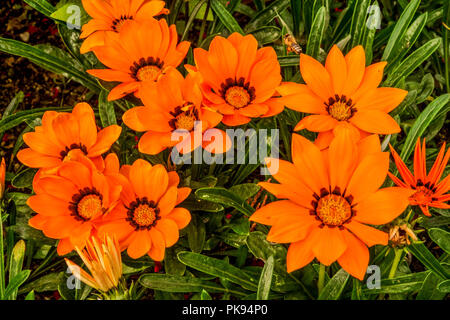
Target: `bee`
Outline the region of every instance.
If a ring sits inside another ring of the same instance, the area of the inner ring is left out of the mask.
[[[284,43],[287,47],[287,51],[290,52],[295,52],[293,53],[300,55],[298,54],[302,53],[302,49],[294,37],[290,34],[286,34],[284,37]]]

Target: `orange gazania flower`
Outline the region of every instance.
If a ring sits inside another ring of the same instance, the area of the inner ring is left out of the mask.
[[[185,228],[192,217],[187,209],[176,206],[186,199],[190,192],[191,188],[177,188],[179,178],[177,172],[169,172],[161,165],[153,166],[145,160],[139,159],[131,165],[124,165],[120,170],[123,176],[121,179],[116,180],[118,184],[122,184],[121,203],[104,218],[99,230],[100,234],[111,234],[117,237],[123,250],[127,249],[127,253],[131,258],[136,259],[146,254],[156,261],[164,260],[165,248],[174,245],[179,239],[179,229]],[[117,170],[118,162],[112,168],[107,170]]]
[[[121,127],[116,125],[112,125],[99,131],[97,129],[94,113],[91,107],[86,103],[80,103],[76,105],[71,113],[58,112],[54,111],[46,111],[42,118],[42,125],[35,127],[35,132],[25,133],[23,136],[23,140],[29,147],[18,152],[17,156],[20,161],[27,166],[35,168],[52,168],[60,165],[63,161],[68,159],[75,153],[82,153],[88,157],[96,163],[102,163],[101,155],[109,150],[111,146],[118,138],[121,132]]]
[[[423,213],[427,216],[432,216],[429,212],[429,207],[449,209],[450,205],[444,203],[450,200],[450,194],[446,194],[450,188],[450,176],[448,175],[440,181],[442,175],[450,157],[450,150],[445,151],[445,141],[442,146],[438,155],[429,173],[427,175],[426,160],[426,148],[424,139],[422,146],[419,138],[416,144],[414,156],[414,176],[410,171],[395,150],[390,146],[392,154],[398,170],[403,181],[392,174],[388,173],[390,177],[397,186],[415,191],[409,200],[411,205],[419,205]]]
[[[150,154],[157,154],[166,148],[176,145],[180,153],[190,152],[202,144],[208,150],[215,149],[215,152],[225,152],[232,142],[225,133],[218,129],[212,129],[222,121],[222,115],[208,108],[204,107],[202,103],[203,97],[197,83],[192,75],[188,75],[186,79],[175,69],[173,69],[162,77],[155,86],[150,86],[142,91],[141,98],[145,106],[132,108],[123,114],[123,120],[126,125],[136,131],[147,131],[140,139],[138,146],[140,152]],[[220,144],[206,141],[202,136],[207,135],[213,131]],[[180,134],[180,138],[184,139],[178,144],[179,139],[172,134],[178,130],[185,130],[186,136]],[[200,137],[196,137],[195,130],[199,131]],[[202,126],[195,129],[195,125]]]
[[[120,33],[109,33],[105,34],[105,46],[95,47],[94,52],[99,60],[109,69],[99,69],[87,70],[88,73],[106,81],[116,81],[122,83],[112,89],[108,96],[109,101],[118,99],[128,94],[133,93],[139,98],[139,91],[144,82],[153,83],[159,79],[168,69],[177,67],[185,57],[190,46],[190,43],[186,41],[177,44],[178,38],[175,25],[168,26],[166,20],[162,19],[158,21],[154,19],[141,22],[131,21],[122,27]]]
[[[285,99],[285,106],[298,111],[313,114],[302,119],[295,128],[295,130],[307,129],[319,133],[316,143],[322,149],[329,145],[334,135],[332,130],[344,122],[350,123],[354,129],[353,134],[358,138],[362,138],[372,133],[381,134],[390,134],[400,132],[400,128],[396,122],[388,113],[400,104],[407,94],[405,90],[394,88],[378,87],[382,79],[384,68],[387,62],[381,62],[365,67],[365,54],[362,46],[354,47],[345,57],[335,44],[329,53],[324,66],[312,57],[304,54],[300,55],[300,71],[306,84],[286,83],[278,90]]]
[[[114,288],[118,287],[120,278],[122,277],[122,263],[120,247],[116,237],[105,235],[102,242],[96,235],[89,238],[84,249],[77,246],[76,251],[88,269],[91,272],[91,276],[79,266],[67,258],[65,260],[70,270],[75,277],[89,286],[105,293]]]
[[[30,197],[27,202],[31,209],[39,214],[29,219],[29,225],[42,231],[47,237],[60,240],[57,248],[58,254],[63,255],[71,251],[77,246],[81,248],[85,246],[86,242],[93,233],[100,218],[116,205],[120,197],[121,186],[116,184],[112,185],[103,173],[97,170],[92,161],[83,156],[74,161],[66,161],[59,167],[54,174],[47,174],[34,182],[33,188],[36,194]]]
[[[291,243],[287,255],[287,271],[291,272],[308,264],[316,257],[322,264],[329,265],[337,260],[346,271],[358,279],[363,279],[369,262],[369,254],[368,247],[378,244],[386,245],[388,241],[388,234],[367,225],[378,225],[388,223],[402,213],[408,205],[409,190],[397,187],[380,189],[388,172],[389,164],[389,154],[381,151],[378,137],[373,135],[361,140],[358,145],[351,140],[350,135],[347,130],[345,134],[338,134],[331,144],[328,150],[321,152],[318,147],[304,137],[294,134],[292,142],[292,163],[280,159],[277,168],[275,159],[269,159],[269,170],[279,184],[263,182],[259,185],[282,200],[273,202],[259,209],[249,219],[272,227],[267,237],[269,241],[280,243]]]
[[[4,158],[2,158],[0,165],[0,199],[2,199],[5,189],[5,180],[6,170],[6,166]]]
[[[276,53],[272,47],[266,47],[259,49],[257,42],[253,35],[242,36],[238,33],[234,33],[226,39],[217,35],[211,42],[209,51],[199,48],[194,49],[194,55],[196,67],[186,66],[189,71],[194,72],[198,71],[202,77],[202,89],[207,105],[224,115],[222,122],[227,125],[234,126],[247,123],[254,117],[266,117],[275,115],[281,112],[284,107],[280,100],[274,97],[277,93],[277,89],[281,82],[280,66],[278,62]]]
[[[83,25],[80,38],[87,38],[83,43],[80,49],[82,54],[92,50],[93,47],[104,45],[105,32],[120,32],[121,27],[127,22],[132,20],[140,22],[148,20],[160,14],[167,14],[168,10],[164,9],[165,1],[130,0],[82,0],[83,6],[86,11],[92,18],[89,22]]]

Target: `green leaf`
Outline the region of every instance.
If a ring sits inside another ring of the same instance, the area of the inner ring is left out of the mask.
[[[99,115],[103,128],[107,127],[111,125],[116,125],[117,123],[115,111],[114,107],[114,103],[107,100],[107,97],[108,93],[104,90],[102,90],[99,95],[98,104]]]
[[[409,75],[425,61],[438,49],[441,44],[441,38],[436,38],[429,41],[416,50],[410,55],[389,74],[387,79],[384,84],[386,86],[392,86],[396,84],[403,78],[405,78]]]
[[[11,254],[10,258],[9,277],[9,281],[11,282],[22,270],[23,262],[25,254],[25,243],[23,240],[19,240],[14,247]],[[17,295],[17,290],[13,290],[9,295],[9,299],[14,300],[16,299]]]
[[[256,194],[261,188],[259,185],[252,183],[244,183],[246,184],[241,184],[232,186],[229,190],[231,192],[239,196],[241,199],[246,200],[250,198]]]
[[[201,293],[200,297],[202,301],[203,300],[212,300],[212,298],[206,290],[202,290]]]
[[[185,277],[162,274],[144,274],[138,279],[139,283],[145,287],[156,290],[159,290],[167,292],[176,292],[185,293],[198,292],[202,292],[202,290],[206,290],[209,292],[227,292],[232,293],[238,295],[246,295],[246,293],[242,291],[232,290],[227,289],[214,282],[203,280],[198,278],[183,276]]]
[[[366,18],[368,11],[368,7],[372,0],[357,0],[354,9],[352,19],[350,32],[352,40],[351,41],[351,46],[352,48],[362,43],[362,39],[364,31],[366,27]]]
[[[362,290],[362,293],[368,295],[377,295],[381,293],[397,294],[400,293],[409,293],[418,291],[422,286],[423,282],[429,273],[430,272],[419,272],[397,277],[392,279],[382,279],[380,282],[380,289],[373,288],[372,290],[367,288]]]
[[[210,257],[200,254],[186,251],[178,253],[178,258],[180,261],[188,266],[200,271],[229,281],[237,284],[248,290],[257,291],[257,281],[239,268],[233,266],[225,261]]]
[[[37,170],[32,168],[28,168],[24,170],[23,170],[19,173],[12,179],[11,184],[16,188],[29,188],[32,186],[32,182],[35,174]]]
[[[237,32],[241,34],[245,34],[244,33],[242,29],[239,25],[238,23],[231,14],[223,5],[219,0],[211,0],[211,7],[214,12],[218,17],[223,24],[230,32],[230,33]]]
[[[281,31],[278,27],[272,26],[266,26],[253,31],[252,32],[253,36],[255,37],[260,45],[264,45],[267,44],[274,42],[279,39],[281,35]]]
[[[73,79],[94,92],[99,92],[100,87],[95,79],[84,71],[84,67],[76,60],[71,57],[68,53],[56,47],[49,45],[39,45],[33,46],[11,39],[0,38],[0,51],[10,54],[20,56],[28,59],[34,63],[45,69],[62,75],[70,79]]]
[[[62,272],[56,272],[54,273],[50,273],[43,276],[29,283],[24,286],[19,290],[19,294],[21,294],[34,290],[35,292],[56,291],[60,283],[65,280],[64,273]]]
[[[445,293],[440,292],[438,289],[439,284],[443,281],[442,280],[432,272],[429,272],[429,273],[425,279],[422,286],[419,291],[416,297],[416,300],[441,300],[445,297]]]
[[[14,300],[17,293],[18,288],[26,281],[29,276],[31,272],[31,270],[22,270],[11,279],[8,284],[5,291],[5,298],[8,299]]]
[[[164,268],[167,274],[172,275],[181,276],[185,273],[186,267],[185,265],[178,260],[177,255],[178,250],[180,250],[173,247],[169,247],[171,248],[166,248],[164,262]]]
[[[270,256],[265,263],[259,280],[256,299],[259,300],[268,300],[269,295],[273,276],[274,264],[274,257]]]
[[[445,280],[450,278],[450,276],[445,269],[429,250],[426,247],[423,243],[413,243],[407,247],[407,250],[413,254],[419,261],[429,269],[435,273],[436,275]]]
[[[254,212],[254,208],[253,208],[244,200],[234,193],[224,188],[204,188],[198,189],[195,193],[196,197],[200,199],[205,200],[212,202],[221,204],[225,206],[230,206],[234,208],[244,214],[250,216]]]
[[[191,221],[186,229],[188,242],[190,249],[194,252],[200,253],[203,249],[204,243],[205,243],[206,233],[205,225],[197,215],[192,215]]]
[[[48,17],[50,17],[52,13],[56,10],[54,6],[47,1],[45,0],[24,0],[26,3],[39,12],[47,16]]]
[[[431,239],[443,250],[448,254],[450,254],[450,232],[448,232],[442,229],[438,228],[432,228],[428,230],[428,233]]]
[[[31,291],[26,295],[25,300],[35,300],[35,294],[33,289],[32,291]]]
[[[390,36],[383,53],[381,60],[386,61],[391,61],[393,52],[399,52],[398,47],[402,45],[402,40],[409,25],[412,20],[417,9],[421,1],[419,0],[412,0],[405,9],[401,15],[394,28]]]
[[[438,285],[437,289],[441,292],[444,293],[450,293],[450,280],[447,280],[442,282]]]
[[[294,66],[299,66],[299,56],[295,55],[288,55],[286,56],[278,56],[278,60],[280,64],[281,67]]]
[[[2,119],[15,112],[20,103],[22,103],[23,99],[24,99],[24,95],[23,91],[19,91],[10,102],[9,104],[4,111],[0,119]]]
[[[290,3],[290,0],[278,0],[271,3],[264,9],[259,11],[250,21],[245,28],[245,33],[250,33],[257,29],[261,27],[266,26],[280,13],[288,7]]]
[[[66,24],[70,24],[72,28],[79,29],[91,19],[84,9],[81,0],[72,0],[69,2],[64,4],[57,9],[52,13],[50,17],[61,22]],[[79,22],[77,19],[73,19],[78,13],[80,13],[79,18]],[[79,8],[74,11],[74,6]]]
[[[406,139],[400,155],[403,160],[408,159],[413,150],[418,138],[422,136],[426,129],[436,116],[436,115],[440,113],[442,109],[448,110],[450,99],[450,94],[444,94],[435,99],[427,106],[416,120],[410,130]]]
[[[327,283],[323,288],[317,300],[338,300],[340,297],[347,283],[350,276],[345,270],[341,268]]]
[[[70,108],[47,107],[49,108],[39,108],[17,112],[6,117],[0,120],[0,134],[26,121],[33,120],[42,116],[45,111],[54,110],[61,111],[59,112],[65,111],[69,111],[72,109]]]
[[[326,28],[326,21],[327,13],[325,7],[321,7],[315,16],[308,39],[306,51],[306,54],[312,57],[317,59],[319,54],[323,36]]]

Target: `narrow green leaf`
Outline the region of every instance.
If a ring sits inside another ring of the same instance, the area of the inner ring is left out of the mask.
[[[313,21],[311,29],[311,33],[309,34],[307,46],[306,50],[306,54],[312,57],[317,59],[319,54],[323,36],[325,31],[326,25],[326,17],[327,13],[325,7],[321,7],[318,11]]]
[[[438,285],[437,289],[441,292],[444,293],[450,293],[450,280],[447,280],[442,282]]]
[[[239,34],[244,34],[244,33],[242,29],[239,25],[238,23],[231,14],[223,5],[219,0],[211,0],[211,7],[220,20],[223,24],[231,33],[236,32],[241,33]]]
[[[245,28],[245,33],[249,33],[261,27],[266,26],[280,13],[288,7],[290,3],[290,0],[277,0],[269,4],[265,9],[258,12],[250,21]]]
[[[98,109],[100,118],[103,128],[104,128],[111,125],[116,125],[117,123],[115,111],[114,107],[114,103],[107,100],[108,93],[104,90],[102,90],[99,95],[98,102]]]
[[[17,294],[17,291],[20,286],[26,281],[29,276],[31,272],[31,270],[22,270],[11,279],[8,284],[5,291],[5,298],[13,300]]]
[[[450,232],[448,232],[442,229],[438,228],[432,228],[428,230],[428,233],[431,239],[443,250],[448,254],[450,254]]]
[[[435,273],[436,275],[445,280],[450,278],[450,276],[446,270],[434,256],[426,247],[423,243],[413,243],[407,247],[407,250],[413,254],[419,261],[429,269]]]
[[[202,299],[200,300],[212,300],[212,298],[207,291],[203,289],[201,292],[200,298]]]
[[[445,293],[443,293],[438,290],[439,284],[441,284],[442,280],[432,272],[429,272],[429,273],[424,281],[422,286],[418,292],[417,297],[416,295],[416,300],[441,300],[445,297]]]
[[[362,293],[366,295],[377,295],[381,293],[395,294],[400,293],[404,293],[417,292],[422,286],[423,282],[429,273],[430,272],[417,272],[413,273],[391,279],[382,279],[380,282],[380,289],[375,288],[371,289],[367,288],[362,290]]]
[[[52,4],[45,0],[24,0],[26,3],[39,12],[47,16],[48,17],[52,16],[51,15],[56,9]]]
[[[271,43],[279,39],[281,35],[281,31],[278,27],[272,26],[266,26],[253,31],[252,32],[253,36],[255,37],[260,45],[263,45]]]
[[[425,61],[438,49],[441,44],[441,38],[436,38],[429,41],[416,50],[411,54],[400,64],[388,74],[388,77],[384,84],[386,86],[393,86],[399,82],[403,78],[407,77]]]
[[[347,283],[350,276],[345,270],[341,268],[328,282],[323,289],[318,298],[318,300],[338,300],[340,297]]]
[[[223,278],[229,281],[237,284],[248,290],[256,291],[258,286],[257,280],[252,277],[240,269],[230,264],[225,261],[209,257],[201,254],[186,251],[178,253],[178,259],[183,263],[188,266],[205,273],[221,278]]]
[[[12,282],[15,277],[22,271],[23,262],[25,254],[25,243],[23,240],[19,240],[14,247],[11,253],[10,259],[9,276],[9,281]],[[17,296],[17,290],[13,290],[10,294],[8,298],[11,300],[15,300]]]
[[[196,197],[200,199],[221,204],[225,206],[230,206],[234,208],[244,214],[250,216],[254,212],[254,208],[253,208],[244,200],[234,193],[224,188],[204,188],[198,189],[195,193]]]
[[[1,118],[0,119],[2,119],[6,117],[15,112],[20,103],[22,102],[24,98],[24,94],[23,91],[19,91],[10,102],[9,104],[4,111]]]
[[[436,116],[438,114],[443,110],[448,110],[450,99],[450,94],[444,94],[433,100],[425,109],[416,120],[410,130],[406,139],[400,155],[403,160],[408,159],[413,150],[418,138],[422,136],[426,129]]]
[[[259,300],[268,300],[269,295],[273,276],[274,264],[274,257],[270,256],[265,263],[259,280],[256,299]]]
[[[299,66],[299,56],[295,55],[289,55],[287,56],[278,56],[278,60],[280,64],[281,67],[294,66]]]
[[[354,9],[352,20],[350,33],[352,38],[351,41],[351,46],[352,48],[362,43],[362,39],[366,25],[366,18],[368,10],[367,10],[369,5],[372,0],[357,0]]]
[[[32,291],[31,291],[26,295],[25,300],[35,300],[35,294],[33,289]]]
[[[396,47],[400,46],[405,33],[409,25],[412,20],[417,9],[421,1],[419,0],[412,0],[405,9],[401,15],[394,28],[390,36],[386,46],[381,60],[386,61],[391,61],[392,57],[392,53],[397,51]]]
[[[57,73],[74,80],[85,86],[89,89],[95,92],[99,91],[100,87],[95,79],[84,71],[84,67],[76,60],[71,57],[68,53],[61,49],[50,45],[40,45],[32,46],[16,40],[0,38],[0,51],[10,54],[20,56],[28,59],[34,63],[47,70]]]

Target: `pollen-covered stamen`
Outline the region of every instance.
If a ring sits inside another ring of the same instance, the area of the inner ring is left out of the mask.
[[[164,63],[158,58],[148,57],[147,59],[141,58],[138,62],[134,62],[133,66],[130,67],[131,75],[135,80],[140,81],[156,81],[161,74],[163,67]]]
[[[103,214],[104,210],[102,205],[102,201],[103,197],[96,188],[89,188],[87,187],[83,189],[80,189],[78,193],[72,196],[72,201],[69,205],[69,210],[71,211],[71,215],[75,217],[75,219],[83,221],[87,221],[99,215]]]
[[[154,201],[149,201],[147,197],[138,198],[134,201],[130,203],[129,207],[125,207],[128,209],[127,216],[126,220],[137,230],[149,230],[156,225],[157,221],[161,218],[159,215],[160,209],[156,205]]]
[[[75,150],[76,149],[81,150],[86,156],[87,154],[87,147],[84,145],[80,143],[76,144],[76,143],[73,144],[69,147],[66,146],[64,150],[60,152],[60,156],[62,160],[68,155],[71,150]]]
[[[251,87],[249,82],[245,83],[245,80],[242,76],[239,80],[235,80],[228,78],[221,86],[220,93],[225,101],[232,106],[237,109],[245,107],[252,102],[255,98],[255,88]]]
[[[112,23],[112,29],[117,32],[120,32],[121,27],[123,26],[124,22],[128,20],[132,20],[133,18],[133,16],[121,15],[120,18],[116,18]]]
[[[199,121],[199,114],[197,109],[191,102],[187,102],[180,106],[176,107],[174,111],[169,113],[175,118],[169,121],[169,124],[174,130],[179,129],[183,129],[188,131],[192,131],[195,125],[195,121]]]
[[[344,197],[344,194],[340,190],[338,186],[331,193],[326,189],[324,188],[320,190],[320,196],[316,194],[313,195],[314,199],[311,204],[314,210],[311,210],[311,214],[316,216],[316,219],[322,222],[321,227],[327,226],[332,228],[335,227],[343,228],[342,224],[348,223],[355,214],[351,204],[353,200],[352,195]]]
[[[357,110],[354,106],[352,99],[347,99],[346,95],[335,95],[334,97],[330,97],[328,103],[325,103],[326,109],[330,116],[335,119],[339,121],[344,121],[350,119]]]

